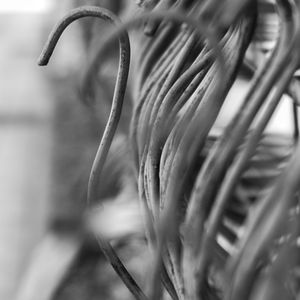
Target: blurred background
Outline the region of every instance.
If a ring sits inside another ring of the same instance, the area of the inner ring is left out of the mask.
[[[0,73],[0,112],[0,138],[1,142],[0,153],[1,170],[0,175],[0,215],[0,299],[14,299],[16,290],[27,264],[31,252],[34,246],[44,234],[48,215],[50,191],[51,166],[53,139],[53,114],[55,105],[49,83],[41,69],[37,67],[36,61],[43,43],[43,36],[45,31],[49,30],[49,22],[56,6],[55,1],[40,0],[36,1],[0,1],[0,34],[1,38],[0,57],[1,64]]]
[[[75,25],[70,28],[71,33],[65,34],[55,52],[55,57],[51,63],[49,69],[38,67],[36,62],[47,37],[55,22],[74,5],[74,1],[36,0],[16,0],[6,1],[0,0],[0,36],[1,40],[0,53],[0,139],[1,143],[0,150],[0,198],[0,299],[14,299],[21,279],[30,262],[32,250],[42,239],[53,215],[53,199],[55,193],[60,194],[59,202],[69,191],[63,192],[61,186],[56,182],[62,182],[61,178],[68,176],[68,169],[63,175],[55,166],[54,161],[64,160],[71,148],[79,152],[80,142],[77,138],[83,136],[82,132],[71,136],[66,144],[60,147],[58,140],[64,140],[63,136],[66,132],[59,136],[55,133],[64,122],[68,123],[68,115],[58,116],[57,111],[65,110],[71,101],[76,107],[74,91],[70,94],[68,90],[63,87],[68,81],[71,85],[70,92],[76,84],[76,72],[80,67],[80,60],[83,56],[83,45],[81,33]],[[74,163],[74,154],[73,157],[65,160],[65,165]],[[63,210],[64,203],[57,203],[59,212]],[[54,174],[61,177],[54,183]]]

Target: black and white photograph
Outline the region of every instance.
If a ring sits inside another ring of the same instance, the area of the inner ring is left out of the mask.
[[[300,300],[300,72],[300,0],[0,0],[0,300]]]

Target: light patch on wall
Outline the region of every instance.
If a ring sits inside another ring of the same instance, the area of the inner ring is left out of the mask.
[[[10,0],[8,1],[4,0],[0,0],[0,13],[43,13],[48,11],[52,8],[55,1],[51,0]]]

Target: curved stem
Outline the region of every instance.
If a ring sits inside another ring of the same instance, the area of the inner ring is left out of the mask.
[[[88,187],[88,203],[95,201],[97,197],[97,187],[100,181],[100,176],[114,135],[121,115],[122,108],[127,82],[130,60],[130,47],[128,35],[124,30],[119,36],[120,54],[119,66],[111,110],[94,162],[91,171]],[[38,62],[39,65],[47,65],[58,41],[63,32],[67,26],[76,20],[85,17],[96,17],[119,25],[120,23],[116,16],[106,9],[90,6],[86,6],[74,9],[59,22],[52,31],[40,56]],[[137,300],[146,300],[147,298],[125,267],[108,241],[101,237],[96,236],[102,250],[114,269]]]
[[[295,142],[297,142],[299,138],[299,124],[298,109],[298,105],[294,102],[296,101],[293,101],[292,106],[293,116],[293,120],[294,130],[293,134]]]

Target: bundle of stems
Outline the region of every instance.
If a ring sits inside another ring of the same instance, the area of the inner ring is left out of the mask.
[[[107,38],[93,59],[84,81],[86,87],[104,59],[109,44],[118,37],[120,44],[120,61],[111,112],[92,168],[88,190],[88,199],[91,204],[95,201],[95,191],[101,183],[101,172],[121,114],[129,70],[130,48],[127,29],[138,26],[134,36],[138,51],[132,55],[135,68],[132,84],[134,99],[130,135],[134,170],[139,198],[143,206],[146,226],[145,232],[153,257],[152,269],[148,277],[146,291],[138,286],[108,241],[101,236],[97,236],[101,249],[136,299],[163,299],[165,287],[172,299],[270,299],[280,294],[281,298],[292,299],[299,297],[299,279],[291,269],[297,267],[297,248],[299,208],[298,198],[300,182],[300,146],[298,140],[297,99],[290,99],[294,112],[294,137],[285,137],[265,134],[265,129],[284,93],[288,92],[299,64],[300,30],[300,3],[296,0],[257,1],[243,0],[176,0],[138,1],[142,9],[139,14],[122,23],[109,11],[95,7],[84,7],[74,10],[59,23],[51,35],[39,60],[40,64],[47,64],[60,35],[66,26],[78,18],[89,16],[99,17],[114,23],[116,27]],[[257,33],[262,36],[263,29],[258,27],[262,21],[262,7],[271,7],[280,25],[278,34],[270,31],[275,40],[275,45],[262,65],[248,59],[249,49],[254,46]],[[228,124],[219,133],[215,133],[215,122],[239,73],[250,69],[252,76],[248,93],[244,98],[236,99],[241,105]]]

